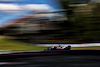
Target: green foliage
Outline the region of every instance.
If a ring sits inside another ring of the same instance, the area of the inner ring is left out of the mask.
[[[46,48],[44,47],[40,47],[33,45],[28,44],[20,42],[21,41],[12,40],[11,38],[13,37],[4,36],[0,36],[0,49],[3,50],[9,50],[7,51],[11,50],[15,50],[13,51],[18,50],[44,50]]]
[[[68,5],[70,5],[69,1],[70,2],[74,2],[77,0],[72,1],[74,0],[61,0],[62,5],[67,12],[67,15],[66,16],[68,17],[68,21],[70,21],[70,26],[69,24],[68,26],[66,21],[66,26],[64,27],[65,26],[61,26],[64,28],[63,33],[66,33],[67,37],[69,33],[69,37],[72,38],[78,39],[80,42],[100,42],[100,36],[99,38],[100,34],[100,3],[88,3],[88,5],[86,6],[82,6],[84,7],[78,6],[79,7],[75,6],[72,7]],[[94,7],[92,8],[90,10],[90,7]],[[84,8],[84,10],[80,10],[83,9]],[[75,12],[76,11],[78,12]]]

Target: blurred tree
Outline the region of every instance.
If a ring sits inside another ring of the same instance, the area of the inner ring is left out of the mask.
[[[67,12],[66,11],[66,15],[68,18],[68,22],[64,22],[66,23],[61,26],[64,28],[63,33],[66,33],[66,37],[67,36],[70,38],[79,40],[79,42],[100,42],[100,36],[99,38],[100,34],[100,18],[99,20],[100,16],[100,3],[91,3],[93,2],[88,3],[86,3],[90,1],[89,0],[85,2],[85,0],[83,1],[84,0],[79,1],[81,0],[60,0],[61,3],[63,7]],[[79,4],[83,4],[83,6],[81,5],[76,5]],[[75,6],[72,6],[73,5]]]

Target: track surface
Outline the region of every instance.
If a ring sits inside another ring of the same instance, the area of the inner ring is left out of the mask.
[[[79,56],[75,55],[71,56],[67,56],[63,55],[65,56],[61,55],[63,56],[42,56],[34,57],[22,58],[16,59],[4,60],[0,60],[0,67],[100,67],[100,56],[89,56],[87,55],[88,56],[83,56],[79,55],[81,56],[77,55]]]
[[[8,55],[9,58],[6,59],[2,58],[4,59],[0,59],[0,67],[100,67],[100,50],[70,50],[72,51],[67,51],[67,54],[66,51],[51,51],[47,52],[49,51],[44,52],[38,51],[40,52],[37,52],[33,53],[35,52],[30,52],[27,53],[28,52],[14,54],[9,54],[9,55],[7,54],[5,55]],[[11,58],[11,56],[17,56],[15,55],[19,55],[23,56],[23,57]],[[24,58],[25,54],[27,55],[27,56],[25,57]],[[27,54],[29,53],[31,56],[28,55]],[[34,54],[39,54],[37,55],[32,55]],[[20,55],[22,54],[24,54],[24,55]],[[42,56],[41,54],[42,52]],[[50,53],[50,57],[49,55]],[[58,54],[55,54],[56,53]]]
[[[11,59],[20,58],[27,57],[40,56],[48,56],[61,55],[68,55],[66,56],[71,55],[100,55],[100,50],[52,50],[50,51],[42,51],[28,52],[19,52],[11,53],[13,52],[9,53],[6,53],[0,54],[0,59]]]

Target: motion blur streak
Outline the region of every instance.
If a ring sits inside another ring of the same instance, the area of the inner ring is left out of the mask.
[[[7,66],[12,67],[63,67],[61,66],[66,67],[68,67],[66,66],[71,67],[76,67],[74,66],[79,67],[96,67],[94,66],[99,67],[100,67],[100,57],[98,56],[94,56],[86,55],[88,56],[77,55],[69,56],[65,55],[67,56],[41,56],[37,57],[23,58],[17,59],[3,60],[3,62],[6,62],[11,63],[7,65],[7,64],[0,65],[0,67],[9,67]],[[21,63],[25,63],[26,64],[21,64]],[[1,59],[0,61],[2,61]],[[18,63],[20,64],[17,64]]]

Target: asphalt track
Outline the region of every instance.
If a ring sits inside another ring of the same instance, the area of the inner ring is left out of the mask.
[[[0,67],[100,67],[100,50],[68,50],[70,51],[66,50],[68,51],[40,51],[36,52],[38,51],[32,52],[34,51],[28,52],[18,52],[14,53],[2,54],[0,56]]]
[[[100,55],[100,50],[51,50],[49,51],[35,51],[21,52],[12,52],[4,53],[0,54],[0,59],[7,59],[20,58],[27,57],[40,56],[47,56],[60,55]]]

